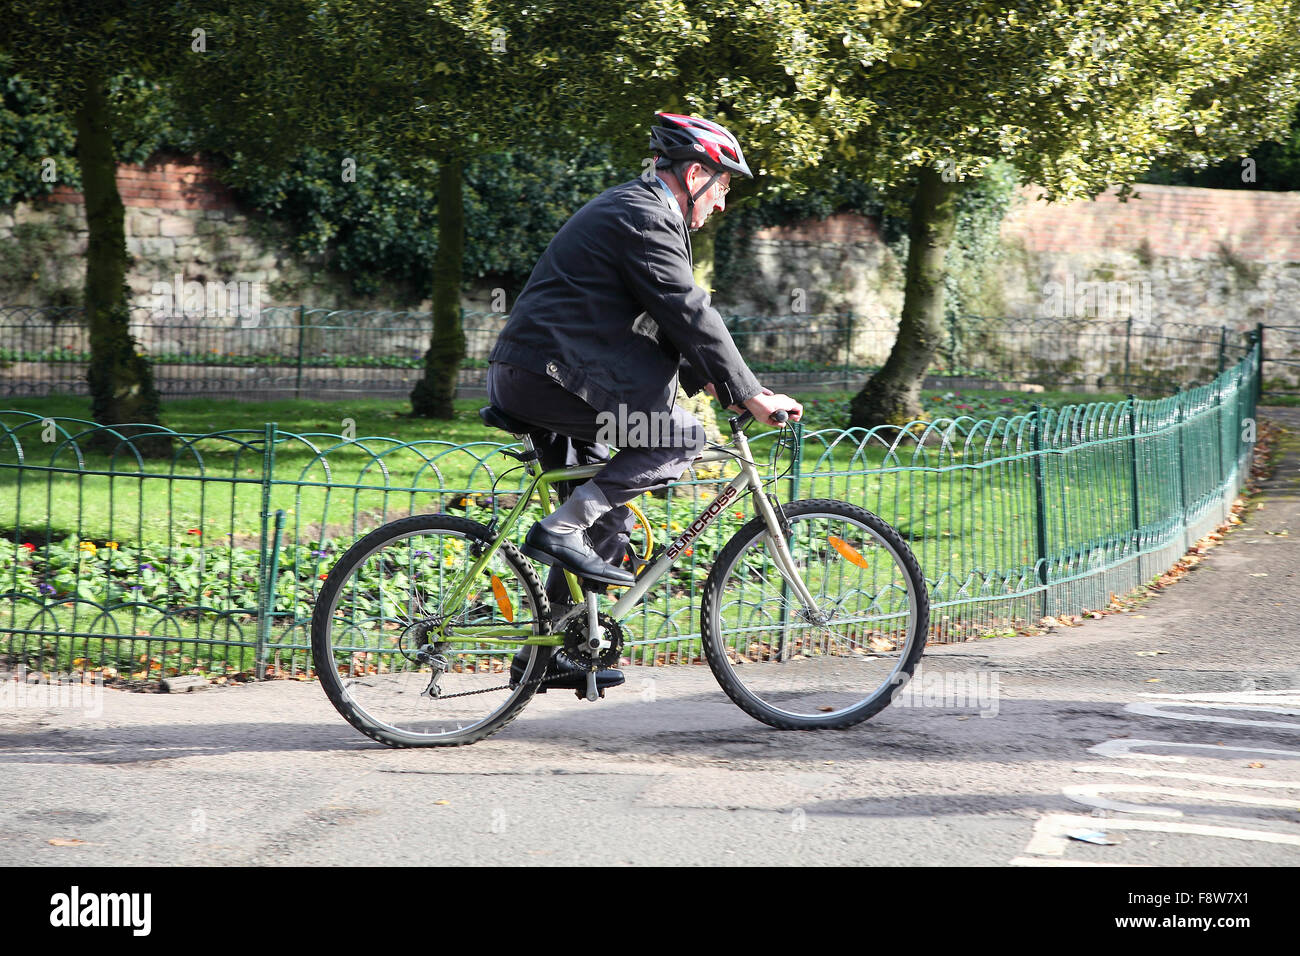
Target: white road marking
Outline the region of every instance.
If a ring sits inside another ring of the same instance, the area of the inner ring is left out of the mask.
[[[1300,835],[1284,834],[1250,829],[1158,820],[1110,819],[1099,821],[1096,817],[1061,814],[1047,814],[1035,823],[1034,833],[1024,853],[1053,857],[1062,857],[1070,841],[1065,833],[1082,826],[1096,829],[1175,833],[1243,840],[1300,847]]]
[[[1073,768],[1074,772],[1085,773],[1103,773],[1142,777],[1165,777],[1233,786],[1266,787],[1300,790],[1300,782],[1281,781],[1223,776],[1219,775],[1126,767],[1081,766]]]
[[[1119,802],[1108,799],[1101,794],[1110,793],[1146,793],[1188,798],[1192,800],[1225,802],[1255,806],[1300,809],[1300,803],[1296,800],[1278,800],[1270,797],[1159,787],[1142,784],[1088,784],[1062,787],[1063,794],[1073,801],[1089,806],[1121,812],[1146,814],[1165,817],[1182,817],[1184,812],[1172,808]]]
[[[1052,867],[1148,867],[1150,864],[1139,864],[1096,862],[1043,858],[1017,857],[1010,860],[1010,865],[1017,866]]]
[[[1105,831],[1140,831],[1215,837],[1300,847],[1300,835],[1239,827],[1191,823],[1183,820],[1116,818],[1050,813],[1036,821],[1032,836],[1022,855],[1011,860],[1013,866],[1077,865],[1064,857],[1071,841],[1066,834],[1081,827]],[[1200,723],[1270,728],[1282,732],[1300,730],[1300,722],[1249,719],[1248,715],[1300,716],[1300,689],[1202,694],[1141,694],[1149,700],[1125,705],[1126,712],[1152,717]],[[1147,794],[1192,800],[1300,810],[1300,799],[1277,799],[1269,796],[1135,784],[1104,784],[1067,785],[1061,792],[1071,800],[1094,808],[1166,818],[1182,818],[1183,811],[1171,808],[1110,800],[1105,794]],[[1187,764],[1187,756],[1134,753],[1136,748],[1192,749],[1197,757],[1236,758],[1241,755],[1300,758],[1298,750],[1147,739],[1122,738],[1107,740],[1087,749],[1098,756],[1164,763]],[[1081,766],[1073,768],[1076,773],[1108,773],[1132,777],[1164,778],[1235,787],[1300,791],[1300,782],[1227,776],[1128,766]],[[1237,711],[1237,717],[1203,711]],[[1117,862],[1087,865],[1126,865]]]
[[[1256,706],[1261,702],[1279,704],[1300,707],[1300,688],[1286,690],[1269,690],[1176,694],[1149,692],[1141,692],[1139,696],[1156,699],[1198,701],[1230,703],[1241,703]]]
[[[1175,763],[1187,763],[1187,757],[1168,755],[1140,754],[1128,752],[1136,747],[1155,746],[1190,749],[1201,749],[1213,751],[1216,756],[1230,753],[1239,754],[1243,753],[1296,758],[1300,758],[1300,751],[1235,746],[1231,745],[1221,746],[1216,744],[1162,741],[1146,739],[1123,738],[1106,741],[1089,748],[1087,752],[1109,757],[1130,758]]]
[[[1263,707],[1248,707],[1244,705],[1186,701],[1162,701],[1153,703],[1137,702],[1126,705],[1125,710],[1135,714],[1170,719],[1198,722],[1218,723],[1242,726],[1257,726],[1278,729],[1291,729],[1300,730],[1300,723],[1277,721],[1251,720],[1202,714],[1184,714],[1167,712],[1164,708],[1187,707],[1199,709],[1217,709],[1281,714],[1291,716],[1300,716],[1300,710],[1287,708]]]

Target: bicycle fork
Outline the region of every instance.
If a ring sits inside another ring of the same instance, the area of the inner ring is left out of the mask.
[[[753,492],[756,510],[763,518],[768,528],[768,536],[774,548],[777,569],[785,581],[791,586],[813,620],[817,623],[824,623],[825,616],[817,604],[816,600],[803,581],[791,552],[778,516],[769,499],[763,491],[761,479],[754,463],[744,434],[737,434],[737,443],[744,456],[741,462],[742,473]]]

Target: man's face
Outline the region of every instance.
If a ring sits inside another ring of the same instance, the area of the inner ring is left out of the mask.
[[[690,225],[693,230],[701,228],[712,213],[725,211],[725,196],[730,184],[730,173],[723,173],[714,183],[710,189],[696,201],[692,212]],[[697,163],[689,169],[687,175],[687,186],[692,196],[712,177],[713,172]]]

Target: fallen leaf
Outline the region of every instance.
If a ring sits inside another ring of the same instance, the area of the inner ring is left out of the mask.
[[[1261,577],[1268,576],[1268,573],[1264,572],[1257,572],[1253,573],[1250,573],[1250,576],[1257,577]]]
[[[1149,683],[1154,682],[1159,682],[1162,680],[1159,678],[1151,678],[1144,681]]]
[[[47,841],[50,845],[59,846],[77,846],[86,844],[87,841],[75,838],[52,838]]]
[[[434,801],[434,805],[441,806],[450,805],[450,800],[440,800]]]
[[[1260,762],[1250,762],[1247,766],[1252,769],[1262,769],[1265,765]]]

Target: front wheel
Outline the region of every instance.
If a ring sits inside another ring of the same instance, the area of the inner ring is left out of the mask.
[[[543,635],[549,630],[549,606],[533,566],[506,540],[470,584],[463,600],[451,608],[447,599],[468,574],[476,556],[495,539],[485,526],[463,518],[437,514],[407,517],[374,530],[352,546],[329,573],[317,599],[312,620],[312,646],[316,672],[329,699],[348,722],[367,736],[393,747],[459,745],[474,742],[500,730],[520,713],[535,691],[552,653],[549,646],[530,644],[521,676],[512,679],[511,660],[520,644],[487,640],[515,630],[515,640]]]
[[[751,716],[779,729],[833,729],[856,725],[880,712],[910,677],[924,649],[929,621],[928,593],[917,560],[896,530],[876,515],[846,502],[810,498],[783,507],[789,525],[788,544],[800,577],[816,600],[816,609],[807,609],[780,571],[767,526],[760,516],[743,526],[723,548],[707,580],[702,601],[702,639],[708,663],[727,695]]]

